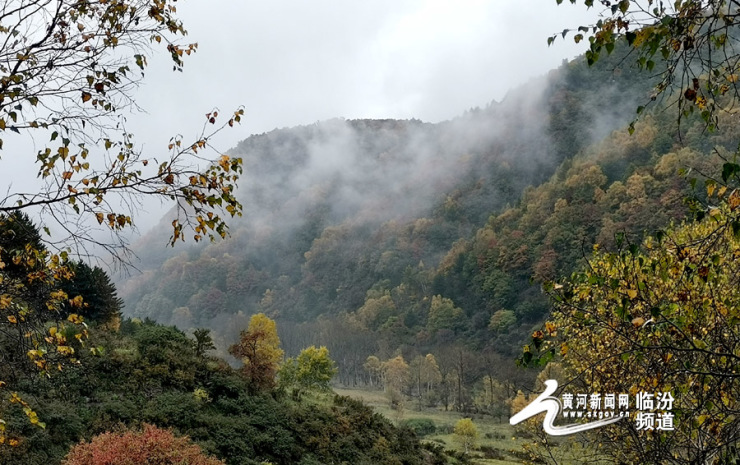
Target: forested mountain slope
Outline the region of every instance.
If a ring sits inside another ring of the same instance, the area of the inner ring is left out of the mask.
[[[625,128],[641,98],[648,99],[651,84],[646,76],[623,67],[616,53],[593,67],[578,59],[510,93],[504,101],[470,111],[455,120],[437,124],[390,120],[334,120],[252,136],[231,151],[245,160],[245,175],[239,193],[246,217],[232,225],[231,238],[219,244],[159,252],[166,237],[146,236],[139,245],[143,272],[120,286],[129,314],[187,328],[202,326],[212,327],[222,348],[233,342],[251,314],[262,312],[276,319],[288,355],[312,343],[328,345],[340,368],[340,380],[351,384],[369,379],[363,364],[369,355],[389,358],[400,352],[408,359],[430,351],[473,350],[508,356],[547,311],[547,304],[537,281],[570,273],[596,242],[608,247],[620,230],[637,237],[686,214],[682,199],[689,191],[687,182],[675,175],[680,167],[707,165],[710,147],[732,145],[729,135],[705,135],[700,121],[684,120],[680,140],[672,112],[645,116],[631,137]],[[482,367],[470,371],[471,380],[485,371]]]

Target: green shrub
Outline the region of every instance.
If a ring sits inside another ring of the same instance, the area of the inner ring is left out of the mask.
[[[435,424],[433,420],[425,418],[416,418],[403,421],[403,425],[409,428],[415,432],[417,436],[421,437],[433,434],[435,433],[437,429]]]

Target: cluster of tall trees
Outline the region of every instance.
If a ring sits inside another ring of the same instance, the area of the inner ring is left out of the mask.
[[[502,368],[501,365],[507,362],[497,354],[488,353],[481,357],[459,346],[452,350],[443,352],[439,359],[432,354],[417,355],[408,363],[401,354],[382,362],[377,356],[369,356],[364,365],[367,387],[384,390],[388,399],[390,407],[399,411],[399,416],[406,409],[420,410],[435,409],[453,410],[463,413],[488,414],[502,421],[509,417],[511,403],[521,389],[529,389],[533,384],[534,374],[518,371],[511,366]]]
[[[240,370],[255,392],[269,390],[279,386],[282,390],[291,389],[294,397],[299,398],[301,393],[309,390],[330,391],[329,383],[336,373],[335,363],[329,356],[329,350],[323,346],[318,348],[314,346],[306,347],[294,358],[284,359],[284,352],[281,348],[275,321],[261,313],[252,316],[248,327],[241,332],[239,342],[229,347],[229,353],[241,360],[242,366]]]

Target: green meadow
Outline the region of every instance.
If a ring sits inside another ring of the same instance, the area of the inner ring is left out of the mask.
[[[524,444],[531,442],[531,438],[517,437],[513,427],[506,421],[500,422],[489,415],[464,414],[453,411],[445,411],[441,409],[423,408],[419,411],[417,405],[410,401],[406,405],[401,415],[396,411],[390,408],[388,401],[383,391],[376,390],[348,389],[334,388],[337,394],[351,397],[362,401],[396,423],[411,422],[415,420],[429,420],[434,422],[435,433],[421,436],[423,441],[439,444],[448,450],[463,453],[464,449],[454,440],[453,429],[456,422],[463,418],[471,418],[476,426],[479,433],[475,448],[469,455],[473,464],[497,465],[523,464],[526,453],[523,448]]]

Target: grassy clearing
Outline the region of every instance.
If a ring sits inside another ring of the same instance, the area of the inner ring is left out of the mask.
[[[522,446],[530,440],[522,438],[517,438],[513,429],[507,422],[499,423],[497,419],[482,415],[463,415],[459,413],[437,409],[425,408],[420,411],[416,410],[417,406],[409,402],[400,418],[400,421],[416,419],[424,419],[433,420],[437,432],[423,437],[423,441],[441,444],[447,449],[462,452],[462,448],[454,441],[452,431],[456,422],[464,417],[471,417],[477,428],[479,433],[477,444],[477,450],[471,454],[474,458],[473,463],[483,465],[510,465],[524,463],[514,455],[518,451],[522,451]],[[337,394],[359,399],[394,422],[399,422],[399,414],[390,408],[387,399],[382,391],[353,389],[344,389],[334,388]],[[487,449],[489,457],[495,455],[498,459],[486,458],[484,453]]]

